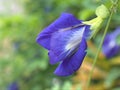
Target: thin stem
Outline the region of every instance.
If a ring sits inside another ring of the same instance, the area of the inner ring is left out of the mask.
[[[104,33],[102,39],[98,48],[97,53],[95,57],[93,62],[92,69],[88,78],[87,87],[88,90],[88,86],[89,87],[92,76],[94,70],[98,57],[98,56],[100,53],[100,51],[102,47],[103,42],[109,27],[110,23],[111,20],[114,12],[114,5],[112,5],[112,8],[109,19],[108,20],[107,25],[106,25]],[[116,6],[119,0],[116,0],[116,4],[115,2]]]

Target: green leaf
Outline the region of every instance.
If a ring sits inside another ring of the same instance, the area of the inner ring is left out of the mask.
[[[51,90],[60,90],[60,85],[59,84],[55,84],[52,88]]]
[[[120,44],[120,35],[118,36],[117,37],[116,41],[119,46]]]
[[[120,68],[113,68],[110,72],[109,74],[108,72],[108,75],[105,81],[105,85],[108,89],[109,88],[112,86],[116,79],[120,77]]]
[[[63,86],[62,89],[63,90],[71,90],[72,87],[71,86],[72,84],[68,81],[66,81]]]

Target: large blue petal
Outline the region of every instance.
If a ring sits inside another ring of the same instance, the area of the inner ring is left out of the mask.
[[[77,52],[72,55],[72,56],[66,59],[62,62],[60,64],[57,68],[54,73],[59,76],[68,76],[72,74],[76,71],[78,70],[81,65],[86,54],[87,45],[85,39],[83,38],[81,42]]]
[[[77,19],[71,14],[67,13],[63,13],[60,17],[47,27],[40,33],[36,39],[37,43],[41,45],[45,48],[49,50],[50,50],[50,42],[52,34],[52,33],[57,31],[63,28],[65,28],[73,26],[77,24],[80,24],[81,22],[81,21]]]
[[[70,30],[63,31],[59,31],[53,34],[51,38],[51,45],[50,49],[51,47],[51,52],[49,53],[50,61],[51,64],[54,64],[65,59],[73,54],[76,49],[78,48],[82,38],[86,38],[88,35],[89,31],[88,26],[84,25],[85,26],[79,26],[81,27],[74,28]]]

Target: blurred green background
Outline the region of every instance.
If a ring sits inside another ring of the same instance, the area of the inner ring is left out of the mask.
[[[99,5],[104,4],[108,7],[110,7],[110,6],[114,0],[0,0],[0,90],[11,90],[13,89],[9,89],[9,84],[10,85],[14,82],[18,83],[19,90],[84,90],[82,87],[82,82],[84,82],[83,78],[80,77],[79,73],[75,73],[75,74],[69,77],[59,77],[54,75],[53,73],[57,65],[50,65],[49,63],[49,59],[47,55],[47,51],[43,48],[37,44],[35,40],[40,31],[55,20],[55,19],[59,17],[62,12],[68,12],[73,14],[78,18],[82,20],[89,20],[95,17],[95,10]],[[106,76],[99,75],[103,78],[98,79],[96,75],[96,78],[92,80],[92,84],[95,88],[89,89],[92,90],[120,90],[120,58],[118,57],[114,57],[115,60],[109,60],[109,61],[104,58],[104,56],[100,56],[99,59],[104,59],[98,62],[104,62],[102,63],[97,63],[98,67],[97,71],[99,71],[98,69],[106,74],[104,75]],[[119,8],[117,12],[113,17],[109,30],[110,31],[114,30],[117,26],[120,26],[120,5],[119,3]],[[106,25],[106,20],[103,24],[103,26],[100,31],[99,35],[93,40],[90,42],[93,44],[92,47],[97,48],[97,44],[98,44],[102,35],[102,33]],[[89,58],[85,59],[85,60],[91,64],[92,55],[93,56],[95,56],[95,51],[90,51],[89,49],[89,55],[88,53]],[[88,72],[87,74],[86,78],[87,76],[88,78]],[[98,89],[100,87],[103,89]],[[81,69],[79,72],[82,71]]]

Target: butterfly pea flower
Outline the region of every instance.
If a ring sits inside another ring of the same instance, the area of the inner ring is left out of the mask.
[[[37,36],[36,40],[38,44],[39,44],[48,50],[49,59],[50,64],[55,64],[59,62],[59,64],[54,73],[55,74],[59,76],[68,76],[72,74],[76,71],[78,70],[82,63],[84,58],[86,55],[87,46],[86,41],[89,38],[90,34],[90,26],[82,23],[84,21],[76,19],[72,14],[66,13],[62,13],[60,17],[47,27]]]
[[[111,58],[119,53],[120,53],[120,27],[119,27],[114,31],[112,32],[107,34],[104,40],[102,48],[102,51],[107,58]]]
[[[14,82],[9,85],[7,90],[19,90],[19,87],[17,82]]]

